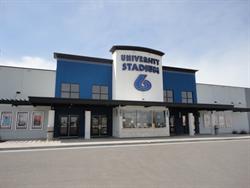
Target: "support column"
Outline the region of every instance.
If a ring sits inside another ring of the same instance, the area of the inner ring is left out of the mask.
[[[85,111],[85,139],[90,139],[90,135],[91,125],[91,111]]]
[[[119,107],[119,111],[118,112],[119,116],[118,116],[119,130],[119,137],[121,138],[122,137],[123,127],[123,121],[122,110],[120,106]]]
[[[113,115],[112,120],[113,118],[112,122],[113,120],[113,127],[112,131],[113,131],[112,135],[115,137],[119,137],[117,138],[121,137],[122,131],[122,121],[121,108],[119,107],[117,107],[113,109]]]
[[[49,110],[48,113],[48,118],[47,133],[47,140],[51,140],[53,139],[54,129],[54,125],[55,111],[53,110]]]
[[[194,136],[195,132],[195,128],[194,119],[193,113],[188,113],[189,127],[189,134],[190,136]]]
[[[165,116],[166,126],[167,132],[167,136],[170,136],[170,132],[169,119],[170,114],[169,111],[168,107],[165,111]]]

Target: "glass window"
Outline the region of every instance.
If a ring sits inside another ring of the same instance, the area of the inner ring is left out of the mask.
[[[153,123],[156,129],[157,128],[166,127],[165,117],[165,113],[163,112],[153,112]]]
[[[106,86],[101,86],[101,93],[103,94],[107,94],[108,92],[108,87]]]
[[[94,85],[92,87],[92,93],[100,93],[100,86]]]
[[[108,100],[108,86],[103,86],[93,85],[92,88],[92,99],[95,99]]]
[[[164,101],[166,102],[173,103],[173,91],[171,90],[164,90]]]
[[[182,103],[187,103],[188,102],[187,98],[182,98]]]
[[[65,91],[69,92],[70,90],[70,84],[68,84],[62,83],[61,87],[61,91]]]
[[[173,91],[171,90],[167,90],[167,97],[173,97]]]
[[[182,103],[193,103],[193,97],[192,92],[183,91],[181,94],[182,96]]]
[[[172,103],[173,103],[173,98],[169,98],[168,97],[167,102]]]
[[[152,111],[134,110],[132,111],[126,110],[123,113],[123,128],[157,128],[166,127],[165,111]]]
[[[100,95],[98,94],[93,93],[92,95],[92,99],[100,99]]]
[[[182,98],[187,98],[187,92],[182,92]]]
[[[192,97],[191,99],[188,99],[188,103],[193,103]]]
[[[137,127],[140,128],[147,128],[152,127],[152,112],[150,111],[137,111]]]
[[[79,85],[77,84],[71,84],[71,92],[79,92]]]
[[[70,93],[70,98],[79,98],[79,93]]]
[[[187,92],[187,96],[188,98],[192,98],[192,92]]]
[[[67,127],[68,119],[68,117],[64,117],[64,116],[60,118],[61,124],[60,126],[63,127]]]
[[[68,92],[61,92],[61,97],[64,98],[69,98],[70,97],[70,93]]]
[[[104,94],[101,94],[100,97],[100,99],[105,100],[109,99],[108,98],[108,95]]]
[[[61,86],[61,97],[64,98],[79,98],[80,96],[80,88],[79,84],[78,84],[62,83]]]
[[[123,114],[123,128],[135,128],[136,126],[136,111],[124,111]]]

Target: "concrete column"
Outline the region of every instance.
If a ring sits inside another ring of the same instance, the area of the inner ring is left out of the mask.
[[[112,116],[113,122],[113,130],[112,128],[113,133],[112,136],[117,137],[119,138],[121,133],[122,125],[122,120],[121,111],[120,107],[117,107],[113,109],[113,118]]]
[[[54,110],[49,110],[48,113],[48,118],[47,133],[47,140],[52,140],[53,138],[54,130],[54,126],[55,112]]]
[[[169,119],[170,114],[169,111],[168,107],[165,111],[165,113],[166,117],[165,115],[166,120],[165,118],[166,123],[167,135],[168,136],[170,136],[170,130]]]
[[[193,113],[188,113],[189,127],[189,134],[190,136],[194,136],[195,132],[195,128],[194,119]]]
[[[118,135],[119,138],[122,137],[123,123],[122,119],[123,119],[122,114],[122,110],[119,105],[118,112],[118,124],[119,130],[118,128],[119,134],[118,132],[119,137]]]
[[[91,125],[91,111],[85,111],[85,139],[90,139],[90,135]]]

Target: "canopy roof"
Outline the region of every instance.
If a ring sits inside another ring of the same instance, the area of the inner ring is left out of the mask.
[[[0,99],[0,104],[10,104],[14,106],[22,105],[45,106],[69,105],[72,106],[107,106],[111,107],[122,106],[143,106],[147,107],[154,106],[159,106],[163,107],[180,109],[199,110],[219,111],[230,110],[236,112],[250,112],[250,108],[244,108],[234,107],[234,105],[220,104],[215,104],[193,103],[170,103],[164,102],[142,101],[138,101],[116,100],[106,100],[84,99],[72,99],[66,98],[44,97],[29,97],[29,100],[23,99]]]

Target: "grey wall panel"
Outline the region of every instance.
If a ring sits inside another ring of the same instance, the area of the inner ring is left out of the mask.
[[[4,140],[13,140],[26,139],[24,140],[33,139],[46,139],[47,135],[48,115],[49,107],[43,107],[23,106],[13,107],[10,105],[1,105],[0,103],[0,114],[5,111],[12,112],[13,114],[12,124],[11,129],[6,129],[0,128],[0,138]],[[29,114],[29,118],[28,125],[27,129],[16,129],[16,118],[17,112],[28,112]],[[32,120],[32,112],[34,111],[39,111],[44,112],[44,118],[43,125],[42,129],[33,129],[31,128]]]
[[[30,69],[26,68],[20,68],[0,66],[0,98],[20,98],[24,99],[30,96],[54,97],[55,93],[55,78],[56,74],[55,71],[49,70]],[[16,94],[17,91],[20,91],[21,93],[17,95]]]
[[[197,87],[197,95],[198,103],[222,104],[227,104],[231,105],[232,104],[236,107],[242,107],[244,108],[249,107],[250,99],[249,100],[250,92],[250,88],[237,87],[227,86],[214,85],[206,84],[199,84],[198,82]],[[243,130],[248,131],[249,133],[250,129],[249,124],[250,124],[249,113],[243,112],[234,112],[233,114],[232,112],[232,117],[233,127],[231,128],[224,128],[220,129],[221,133],[232,133],[233,129],[239,132]],[[209,133],[210,130],[207,130],[200,125],[200,132],[203,133]]]

